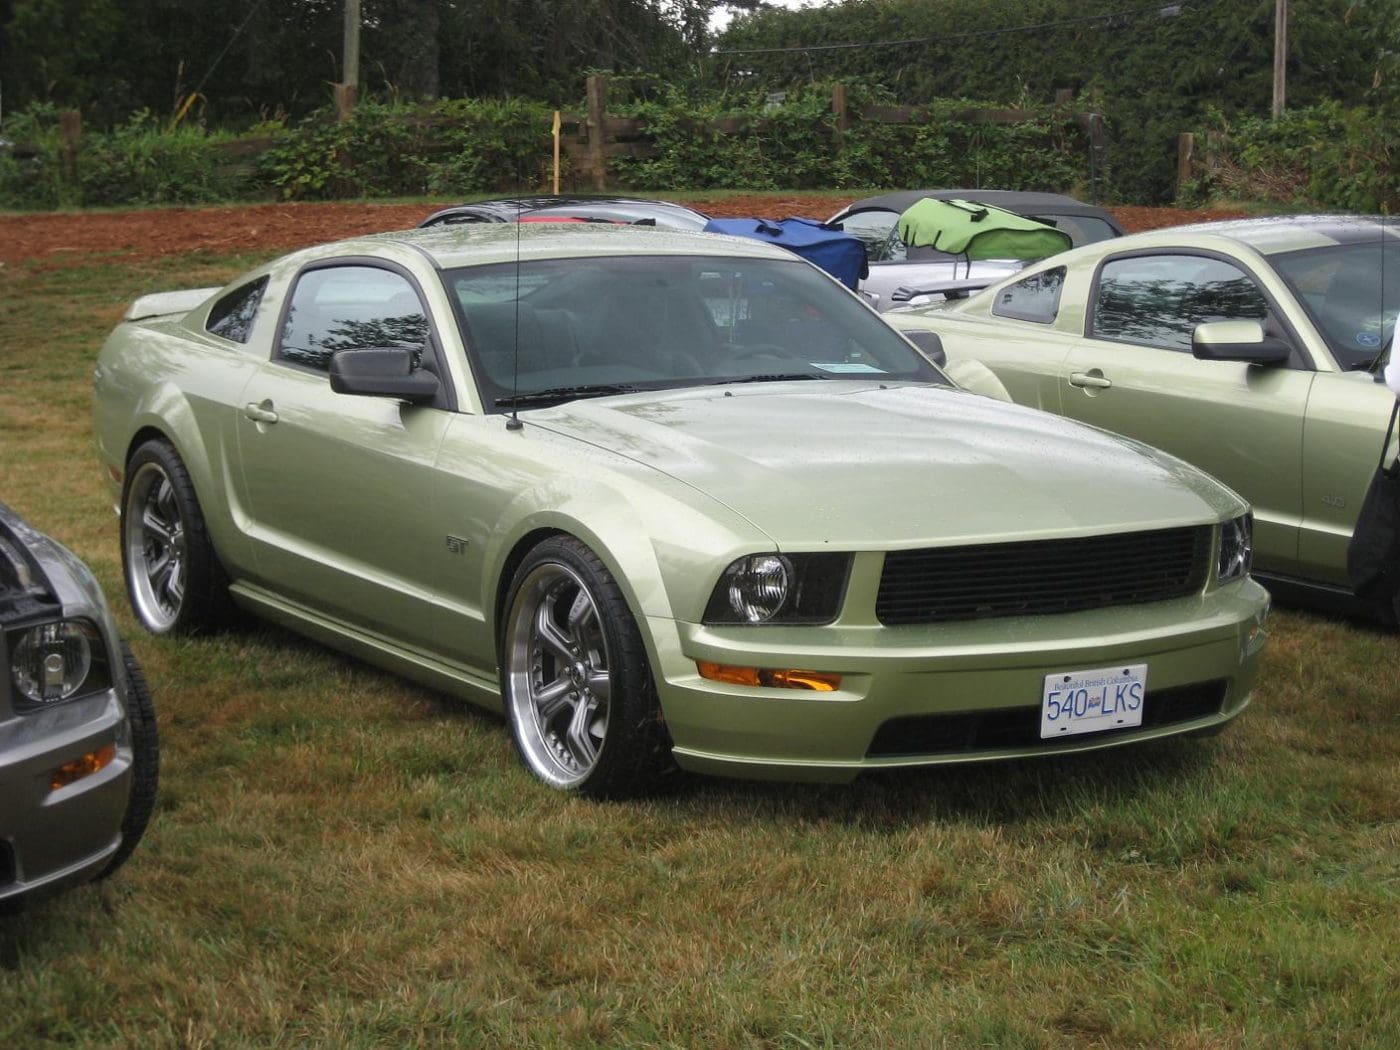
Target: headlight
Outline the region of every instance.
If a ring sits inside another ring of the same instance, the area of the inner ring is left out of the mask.
[[[1221,524],[1221,539],[1217,575],[1220,582],[1236,579],[1249,573],[1252,561],[1252,514],[1246,514]]]
[[[766,553],[745,556],[734,561],[721,575],[705,611],[704,620],[707,624],[815,624],[831,622],[838,614],[851,559],[847,554],[784,554]]]
[[[36,706],[46,706],[108,688],[111,682],[105,646],[99,629],[87,619],[60,620],[14,631],[9,634],[10,676],[18,698]]]

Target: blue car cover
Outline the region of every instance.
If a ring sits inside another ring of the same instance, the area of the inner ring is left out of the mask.
[[[748,218],[710,220],[704,227],[705,232],[719,233],[759,240],[786,248],[824,270],[853,290],[857,288],[858,281],[869,274],[864,244],[857,238],[844,232],[839,225],[829,225],[797,216],[776,221]]]

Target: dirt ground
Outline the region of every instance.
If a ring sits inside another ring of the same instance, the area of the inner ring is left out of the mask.
[[[264,204],[234,207],[171,208],[116,211],[0,215],[0,265],[36,264],[63,268],[84,254],[96,254],[110,261],[204,251],[221,254],[264,250],[270,255],[354,235],[413,226],[440,206],[428,204],[335,203]],[[778,218],[793,215],[825,219],[854,198],[845,196],[795,195],[786,197],[730,195],[694,201],[694,206],[712,215],[729,217],[754,216]],[[1242,213],[1146,207],[1109,208],[1129,232],[1188,222],[1229,217]]]

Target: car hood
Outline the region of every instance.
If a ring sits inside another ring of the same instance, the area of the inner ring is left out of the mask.
[[[40,555],[50,555],[56,544],[33,529],[7,506],[0,502],[0,624],[31,618],[52,605],[54,600]]]
[[[1193,467],[1139,443],[1043,413],[940,386],[836,381],[809,381],[716,387],[580,401],[530,414],[532,422],[556,434],[605,449],[640,469],[660,471],[723,503],[787,548],[881,549],[1133,531],[1207,522],[1245,509],[1238,497]]]

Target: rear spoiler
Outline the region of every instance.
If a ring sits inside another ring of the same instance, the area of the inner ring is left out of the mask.
[[[1004,272],[984,277],[961,278],[934,282],[918,287],[901,286],[891,293],[890,298],[891,303],[907,303],[918,297],[927,296],[939,296],[946,300],[965,299],[973,293],[1000,281],[1007,276]]]
[[[123,319],[127,321],[136,321],[159,316],[188,313],[203,303],[219,290],[218,288],[203,288],[150,294],[137,298],[126,311]]]

